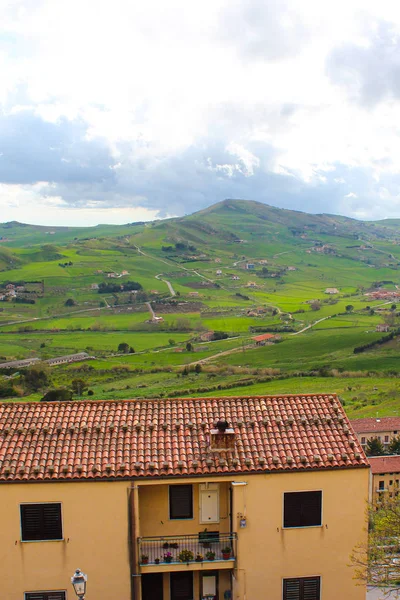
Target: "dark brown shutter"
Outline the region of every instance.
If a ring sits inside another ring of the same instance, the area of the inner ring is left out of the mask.
[[[301,600],[300,591],[300,579],[285,579],[283,587],[283,600]]]
[[[320,600],[320,577],[311,577],[309,578],[299,578],[285,579],[283,582],[283,600]]]
[[[320,580],[319,576],[314,578],[303,578],[303,595],[302,600],[320,600]]]
[[[193,518],[193,508],[192,485],[172,485],[169,487],[170,503],[170,519],[176,519]]]
[[[322,511],[322,491],[311,491],[309,492],[289,492],[284,494],[284,527],[304,527],[321,525]]]
[[[42,592],[38,593],[26,593],[25,596],[25,600],[66,600],[65,592]]]
[[[193,572],[173,572],[170,574],[171,590],[171,600],[193,600]]]
[[[57,503],[51,504],[28,504],[20,506],[21,516],[22,540],[25,541],[51,540],[62,539],[61,508],[61,504]]]

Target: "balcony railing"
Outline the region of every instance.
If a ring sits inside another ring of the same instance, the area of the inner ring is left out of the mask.
[[[164,536],[142,537],[138,538],[138,543],[139,561],[141,565],[150,565],[161,564],[159,565],[199,562],[203,562],[212,563],[217,560],[235,560],[236,552],[237,537],[236,533],[224,533],[208,531],[204,531],[197,534],[184,535],[178,536]]]

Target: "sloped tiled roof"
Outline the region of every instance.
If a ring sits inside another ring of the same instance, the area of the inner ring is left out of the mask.
[[[400,431],[400,417],[382,417],[380,418],[365,418],[352,420],[351,424],[355,432],[360,434],[363,433],[369,433],[389,431]]]
[[[190,475],[291,471],[319,469],[364,467],[368,466],[364,453],[335,395],[277,396],[275,397],[166,399],[160,400],[88,401],[55,403],[0,403],[0,482],[17,481],[83,480]],[[209,452],[209,431],[220,417],[227,420],[235,430],[236,448],[234,452]]]
[[[368,457],[368,462],[370,463],[371,469],[372,474],[398,473],[400,473],[400,456],[396,455],[392,456],[386,456]]]

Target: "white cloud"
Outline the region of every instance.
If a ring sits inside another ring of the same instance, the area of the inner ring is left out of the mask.
[[[230,195],[243,196],[292,207],[370,215],[375,214],[381,187],[390,193],[384,204],[400,215],[396,198],[400,168],[400,138],[397,129],[400,113],[400,100],[393,91],[396,80],[397,46],[392,41],[400,32],[400,6],[396,0],[342,0],[323,2],[316,0],[206,0],[196,4],[182,0],[135,2],[128,0],[98,0],[94,3],[77,0],[16,0],[0,3],[0,115],[5,119],[29,112],[54,126],[76,131],[76,123],[82,123],[80,139],[64,134],[62,161],[64,170],[53,161],[40,163],[40,168],[23,156],[32,181],[48,180],[47,195],[54,193],[77,213],[68,213],[73,219],[84,210],[97,211],[112,207],[143,206],[145,211],[184,213]],[[342,57],[357,57],[351,63],[355,80],[362,80],[370,94],[377,92],[379,103],[360,104],[348,86]],[[93,168],[96,145],[101,145],[102,168],[110,177]],[[68,181],[68,166],[77,165],[79,157],[79,185]],[[319,191],[318,199],[305,205],[306,189]],[[88,165],[76,148],[92,148]],[[274,184],[270,195],[261,187],[267,179]],[[0,196],[1,221],[6,207],[6,194]],[[362,58],[378,56],[368,69]],[[340,80],[334,80],[331,67],[333,59]],[[384,95],[373,88],[381,82]],[[357,206],[342,202],[343,198],[357,202]],[[365,194],[365,180],[373,183]],[[18,196],[27,192],[20,186]],[[27,140],[35,137],[27,130]],[[31,201],[25,196],[25,208]]]

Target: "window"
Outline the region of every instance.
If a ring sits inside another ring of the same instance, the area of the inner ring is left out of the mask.
[[[392,486],[393,484],[393,480],[389,480],[389,485]]]
[[[308,491],[306,492],[294,492],[284,493],[284,528],[319,526],[322,524],[322,491]]]
[[[384,438],[384,442],[387,443],[389,443],[389,437],[387,434]]]
[[[320,600],[320,577],[306,577],[308,578],[284,579],[283,582],[283,600]]]
[[[361,437],[361,444],[364,445],[365,445],[366,441],[366,438],[365,437]]]
[[[47,503],[45,504],[22,504],[20,507],[22,541],[32,541],[61,540],[63,537],[62,532],[61,503]]]
[[[193,494],[192,485],[171,485],[169,488],[169,505],[170,519],[193,519]]]
[[[66,595],[64,591],[51,591],[49,592],[33,592],[25,593],[25,600],[66,600]]]
[[[379,490],[384,490],[384,480],[380,480],[379,483]]]
[[[193,587],[193,572],[170,572],[170,585],[171,599],[176,600],[192,600],[194,596]]]

